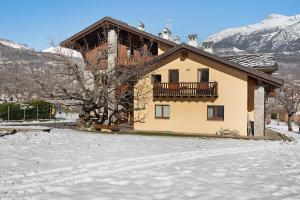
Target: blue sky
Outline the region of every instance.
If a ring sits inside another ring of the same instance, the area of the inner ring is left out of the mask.
[[[38,50],[48,48],[50,39],[62,40],[74,34],[105,16],[110,16],[128,23],[135,26],[139,20],[145,23],[147,31],[157,34],[167,23],[171,23],[172,32],[181,37],[182,41],[185,41],[188,34],[197,32],[200,42],[210,35],[226,28],[239,26],[259,22],[270,14],[274,13],[286,15],[293,15],[300,14],[300,0],[194,0],[119,0],[59,0],[0,0],[0,38],[10,39],[19,43],[23,43]]]

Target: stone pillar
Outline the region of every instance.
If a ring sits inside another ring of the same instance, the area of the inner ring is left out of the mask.
[[[113,30],[109,30],[108,35],[108,69],[111,70],[109,69],[114,69],[115,67],[115,59],[117,56],[117,40],[118,40],[116,31],[112,29]]]
[[[116,31],[114,29],[110,29],[108,33],[108,71],[110,76],[114,76],[115,62],[115,60],[117,56],[117,43],[118,39]],[[115,92],[111,92],[110,95],[109,99],[113,99],[115,95]],[[109,106],[111,108],[115,108],[116,104],[115,106],[113,102],[112,104],[110,101]],[[112,112],[110,111],[108,111],[108,116],[110,116]],[[111,88],[111,90],[114,90],[114,88]]]
[[[265,134],[265,87],[260,85],[254,87],[254,136],[264,136]]]

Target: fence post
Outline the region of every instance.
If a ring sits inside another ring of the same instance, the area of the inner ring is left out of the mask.
[[[10,106],[8,104],[8,117],[7,121],[11,120],[10,119]]]
[[[37,114],[36,112],[37,116],[37,122],[39,119],[39,110],[37,106]]]

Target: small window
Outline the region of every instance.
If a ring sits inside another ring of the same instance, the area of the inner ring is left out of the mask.
[[[155,118],[164,118],[169,119],[170,117],[170,106],[168,105],[155,105]]]
[[[207,119],[210,120],[215,120],[224,121],[224,106],[208,106],[207,109]]]
[[[152,83],[160,83],[161,81],[161,75],[159,74],[154,74],[156,75],[152,75]]]
[[[209,82],[209,69],[199,69],[198,72],[198,82]]]

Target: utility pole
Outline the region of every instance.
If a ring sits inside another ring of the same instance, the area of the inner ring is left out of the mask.
[[[7,121],[11,120],[10,119],[10,106],[8,104],[8,116],[7,114],[8,118]]]
[[[50,106],[49,111],[49,115],[51,121],[51,118],[52,106]]]
[[[37,114],[36,112],[37,116],[37,122],[39,119],[39,110],[37,106]]]

